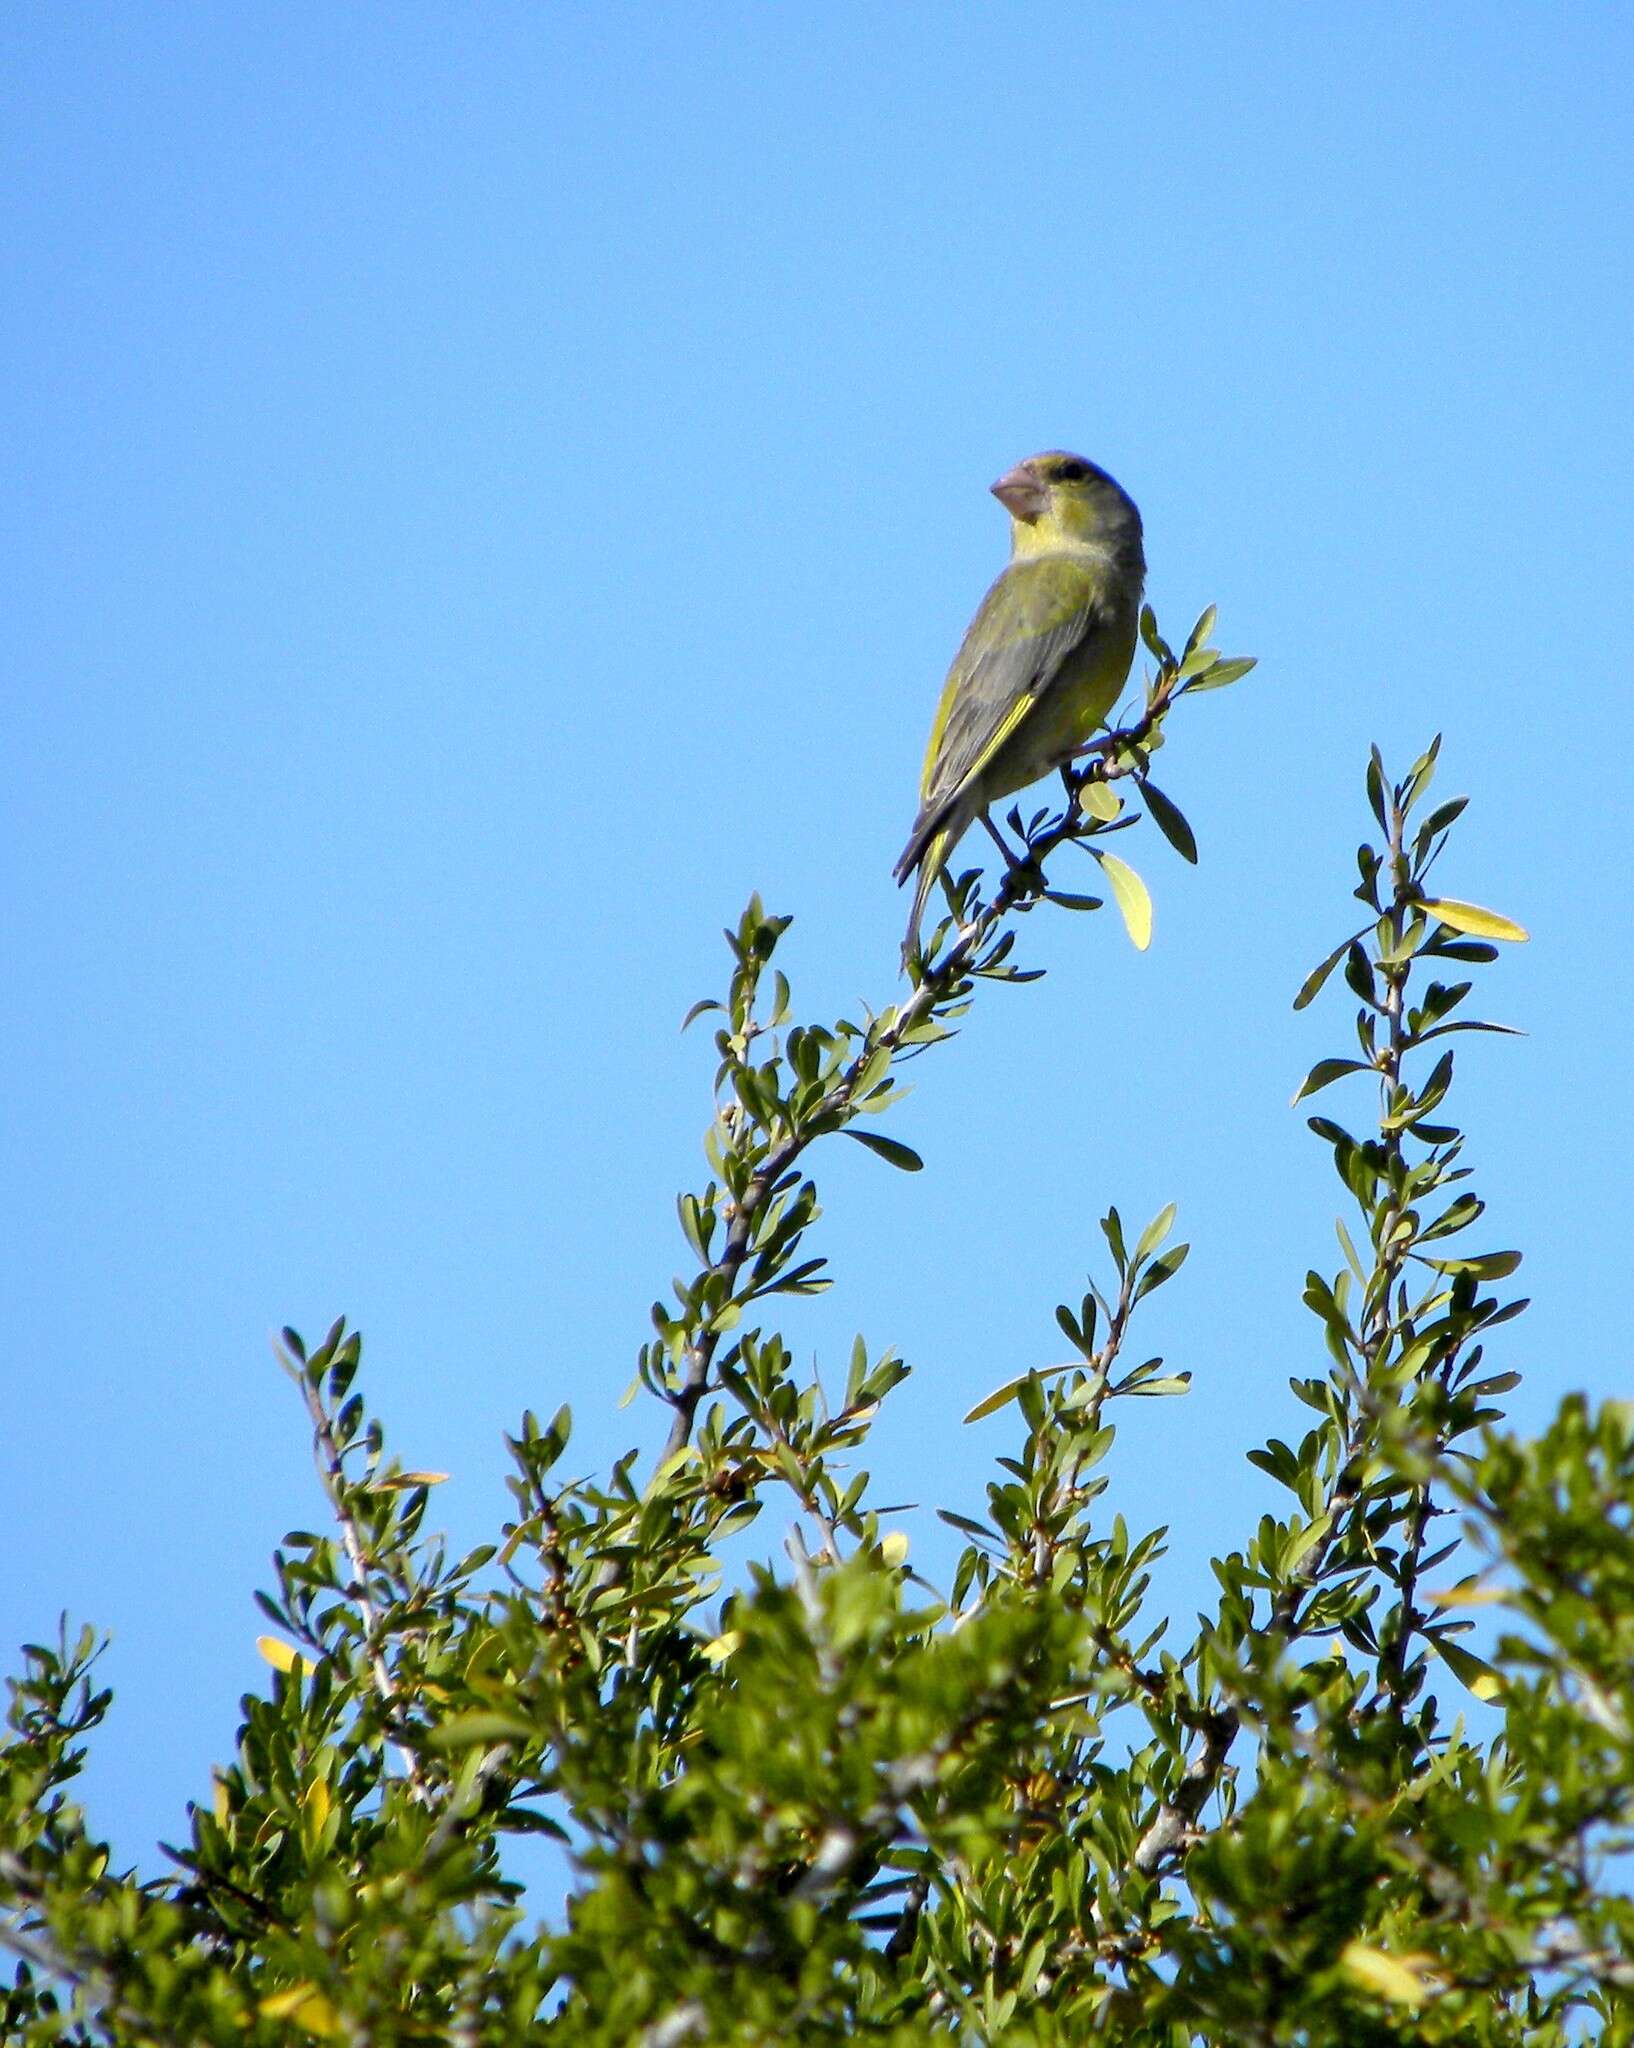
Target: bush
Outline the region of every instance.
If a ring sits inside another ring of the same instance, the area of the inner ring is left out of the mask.
[[[1069,772],[1062,807],[1009,816],[1020,850],[1007,870],[951,878],[948,913],[902,999],[859,1023],[799,1025],[775,955],[787,922],[752,902],[734,932],[726,999],[708,1003],[718,1059],[707,1185],[678,1203],[695,1270],[654,1313],[637,1383],[669,1413],[668,1448],[648,1471],[633,1452],[601,1479],[557,1480],[571,1419],[526,1417],[509,1445],[515,1511],[493,1544],[453,1561],[423,1527],[436,1473],[401,1470],[358,1391],[361,1340],[339,1323],[311,1350],[288,1331],[284,1364],[306,1407],[335,1532],[291,1532],[274,1562],[270,1696],[246,1701],[237,1757],[190,1819],[173,1881],[117,1873],[69,1796],[87,1737],[107,1711],[91,1633],[24,1650],[0,1782],[0,1938],[17,1956],[5,2037],[24,2042],[634,2043],[820,2041],[1552,2043],[1631,2040],[1634,1916],[1620,1884],[1634,1798],[1634,1406],[1571,1399],[1536,1442],[1505,1434],[1487,1339],[1525,1306],[1504,1293],[1519,1254],[1461,1248],[1483,1212],[1449,1108],[1455,1033],[1498,1029],[1466,1014],[1471,970],[1523,933],[1491,912],[1429,894],[1429,873],[1463,804],[1431,800],[1436,746],[1393,783],[1375,753],[1366,780],[1379,841],[1359,854],[1361,923],[1308,979],[1301,1006],[1339,973],[1357,1003],[1355,1052],[1317,1062],[1300,1094],[1366,1076],[1379,1101],[1365,1130],[1313,1116],[1351,1205],[1339,1271],[1307,1280],[1328,1366],[1290,1382],[1300,1428],[1249,1452],[1287,1499],[1214,1568],[1219,1602],[1182,1643],[1147,1609],[1148,1572],[1165,1539],[1101,1512],[1118,1403],[1182,1394],[1187,1377],[1129,1357],[1131,1325],[1186,1258],[1169,1209],[1137,1232],[1107,1212],[1108,1280],[1056,1314],[1072,1359],[1013,1381],[977,1406],[1016,1419],[981,1520],[944,1513],[966,1542],[944,1593],[917,1577],[851,1461],[907,1367],[857,1342],[843,1389],[798,1384],[772,1304],[824,1286],[810,1150],[841,1133],[908,1171],[920,1160],[870,1122],[988,982],[1031,978],[1014,960],[1015,914],[1042,898],[1079,912],[1100,905],[1048,879],[1057,852],[1088,854],[1138,944],[1150,929],[1144,885],[1108,843],[1145,816],[1189,859],[1192,833],[1148,771],[1183,701],[1247,672],[1209,647],[1210,611],[1177,658],[1143,620],[1155,667],[1141,712]],[[531,1832],[559,1842],[571,1896],[549,1925],[528,1926],[506,1838]],[[783,1558],[728,1570],[722,1548],[770,1503],[793,1507]],[[1479,1609],[1496,1623],[1482,1655],[1468,1641]]]

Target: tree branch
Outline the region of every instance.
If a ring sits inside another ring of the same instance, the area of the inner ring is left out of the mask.
[[[851,1121],[853,1101],[866,1073],[883,1054],[888,1062],[902,1052],[909,1035],[942,1005],[957,998],[985,948],[1014,910],[1043,896],[1047,885],[1041,864],[1063,843],[1087,838],[1078,803],[1086,786],[1143,772],[1141,751],[1182,689],[1177,672],[1165,668],[1141,717],[1083,750],[1092,757],[1085,768],[1064,774],[1070,798],[1063,812],[1027,841],[1027,858],[1007,868],[992,899],[965,920],[942,955],[922,963],[918,986],[886,1026],[870,1025],[856,1054],[795,1130],[771,1146],[737,1203],[722,1251],[699,1278],[718,1282],[724,1298],[730,1299],[752,1248],[757,1221],[793,1166],[816,1138]],[[711,1370],[721,1334],[710,1321],[682,1353],[682,1379],[668,1396],[675,1414],[664,1455],[671,1456],[688,1443],[698,1408],[711,1383]]]

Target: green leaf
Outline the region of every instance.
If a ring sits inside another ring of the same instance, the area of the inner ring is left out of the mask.
[[[1115,856],[1102,852],[1097,855],[1105,872],[1132,943],[1139,950],[1145,951],[1150,945],[1152,933],[1152,905],[1146,886],[1134,870]]]
[[[1174,849],[1188,862],[1195,865],[1199,859],[1195,837],[1185,817],[1166,795],[1149,781],[1136,778],[1154,822]]]
[[[1388,814],[1385,793],[1385,776],[1382,757],[1376,744],[1370,750],[1369,764],[1366,773],[1366,788],[1370,806],[1381,829],[1388,831]]]
[[[1189,657],[1207,642],[1217,620],[1217,606],[1211,603],[1205,609],[1198,619],[1185,645],[1184,656]]]
[[[1191,694],[1222,688],[1238,680],[1257,666],[1257,657],[1237,657],[1216,662],[1207,670],[1189,680],[1184,686],[1185,692]]]
[[[1172,664],[1174,660],[1172,652],[1158,631],[1154,611],[1150,605],[1144,605],[1140,613],[1139,626],[1141,638],[1151,653],[1161,662]]]
[[[906,1172],[917,1172],[923,1169],[923,1160],[912,1148],[898,1141],[875,1133],[847,1128],[844,1134],[873,1152],[889,1163]]]
[[[1071,911],[1082,912],[1093,912],[1104,906],[1104,899],[1051,889],[1047,889],[1043,892],[1045,899]]]
[[[536,1733],[532,1724],[520,1715],[512,1715],[497,1711],[475,1710],[447,1717],[427,1733],[426,1740],[437,1749],[449,1749],[514,1740],[526,1741]]]
[[[1366,1276],[1348,1230],[1342,1218],[1335,1218],[1336,1232],[1348,1264],[1360,1285],[1366,1287]]]
[[[1017,1398],[1033,1380],[1041,1381],[1083,1368],[1078,1360],[1065,1364],[1025,1372],[1005,1383],[975,1404],[962,1419],[967,1425],[994,1414]]]
[[[951,1510],[937,1509],[936,1513],[939,1519],[970,1537],[987,1544],[995,1542],[994,1532],[982,1524]]]
[[[1152,1220],[1141,1233],[1136,1245],[1134,1256],[1137,1262],[1142,1260],[1163,1242],[1172,1228],[1177,1214],[1177,1204],[1171,1200]]]
[[[1477,905],[1453,899],[1424,899],[1420,906],[1424,912],[1455,930],[1477,938],[1524,944],[1530,936],[1525,928],[1502,915]]]
[[[1341,943],[1313,970],[1302,985],[1293,1002],[1293,1010],[1299,1011],[1308,1006],[1324,985],[1334,969],[1354,942],[1357,935],[1353,934]]]
[[[1346,1943],[1339,1957],[1339,1968],[1356,1984],[1390,2004],[1414,2010],[1428,2002],[1435,1992],[1434,1980],[1427,1982],[1421,1970],[1426,1958],[1415,1956],[1407,1960],[1400,1960],[1383,1950],[1354,1939]]]
[[[1461,963],[1488,964],[1499,957],[1498,947],[1483,941],[1450,937],[1439,927],[1436,935],[1425,949],[1428,954],[1443,958],[1455,959]]]
[[[1424,754],[1415,762],[1410,770],[1404,787],[1402,807],[1404,813],[1412,810],[1432,780],[1441,744],[1441,735],[1437,734]]]
[[[1350,1059],[1328,1058],[1316,1063],[1292,1098],[1290,1106],[1326,1087],[1338,1079],[1350,1074],[1372,1071],[1365,1063]]]
[[[1002,1407],[1008,1407],[1032,1377],[1031,1372],[1019,1372],[1013,1380],[1005,1380],[1002,1386],[996,1386],[991,1395],[983,1395],[963,1421],[983,1421],[987,1415],[996,1415]]]
[[[1079,793],[1079,806],[1082,811],[1100,821],[1109,823],[1117,819],[1123,808],[1122,801],[1106,782],[1097,778],[1084,784]]]
[[[1523,1259],[1523,1254],[1518,1251],[1504,1251],[1462,1258],[1426,1258],[1423,1262],[1435,1270],[1448,1275],[1468,1274],[1478,1279],[1491,1280],[1505,1277],[1517,1270]]]
[[[1433,840],[1456,820],[1467,806],[1468,798],[1461,796],[1445,802],[1436,808],[1418,829],[1414,844],[1414,863],[1423,862]]]
[[[1502,1679],[1492,1666],[1472,1653],[1432,1632],[1431,1638],[1435,1651],[1477,1698],[1488,1701],[1497,1697],[1502,1691]]]
[[[1527,1036],[1525,1032],[1516,1028],[1481,1020],[1469,1019],[1450,1022],[1420,1034],[1416,1042],[1422,1045],[1442,1036],[1462,1032],[1471,1032],[1519,1036]]]

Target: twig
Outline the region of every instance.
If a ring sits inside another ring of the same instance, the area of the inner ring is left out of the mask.
[[[1094,757],[1082,771],[1066,777],[1072,796],[1061,817],[1030,841],[1026,859],[1008,868],[991,901],[966,920],[942,956],[924,965],[918,987],[884,1030],[869,1028],[857,1053],[804,1119],[806,1128],[789,1134],[771,1147],[737,1203],[723,1249],[702,1277],[720,1281],[724,1298],[730,1299],[751,1249],[756,1224],[765,1204],[813,1140],[845,1120],[863,1073],[882,1053],[894,1056],[910,1033],[955,993],[984,946],[1018,905],[1039,898],[1046,886],[1041,863],[1064,842],[1082,837],[1077,798],[1090,782],[1115,780],[1139,771],[1136,757],[1174,699],[1175,682],[1161,683],[1141,718],[1083,750]],[[698,1407],[709,1387],[711,1369],[721,1332],[706,1326],[685,1349],[682,1381],[669,1396],[675,1415],[664,1456],[671,1456],[688,1444]]]
[[[1157,1815],[1138,1841],[1131,1859],[1131,1867],[1143,1877],[1154,1877],[1169,1858],[1186,1847],[1195,1837],[1197,1819],[1225,1769],[1241,1723],[1237,1710],[1230,1705],[1203,1720],[1204,1741],[1197,1757],[1188,1764],[1175,1794],[1160,1806]]]
[[[418,1759],[400,1733],[407,1721],[398,1692],[380,1643],[380,1618],[370,1589],[371,1561],[349,1506],[343,1455],[311,1370],[280,1352],[280,1361],[300,1388],[313,1426],[315,1460],[354,1576],[350,1592],[365,1623],[365,1651],[376,1692],[386,1710],[387,1726],[400,1731],[394,1742],[413,1796],[423,1804],[430,1802],[430,1792],[421,1772]]]

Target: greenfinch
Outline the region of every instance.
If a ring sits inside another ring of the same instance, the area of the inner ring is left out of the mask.
[[[918,815],[894,874],[899,883],[918,870],[903,958],[917,951],[924,903],[960,837],[993,805],[1067,762],[1106,719],[1121,693],[1134,656],[1145,569],[1141,519],[1135,504],[1111,476],[1084,457],[1050,450],[1023,460],[990,487],[1011,519],[1011,559],[980,604],[947,675],[928,742]]]

